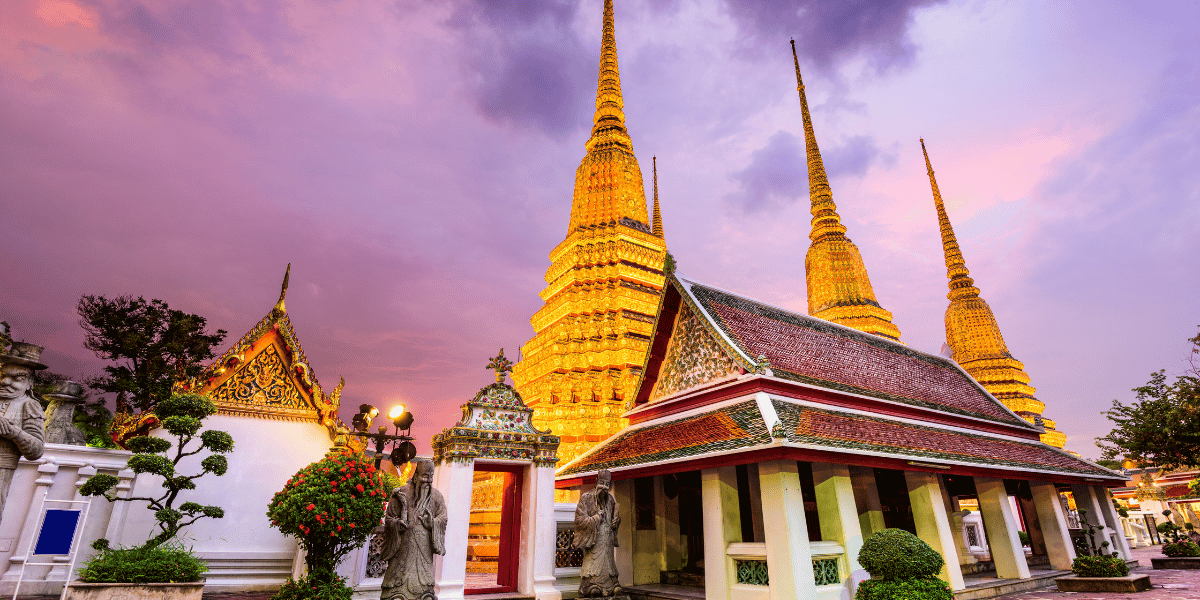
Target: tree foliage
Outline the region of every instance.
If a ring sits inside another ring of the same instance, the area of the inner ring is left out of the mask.
[[[1136,400],[1128,405],[1114,399],[1112,408],[1104,413],[1115,426],[1108,435],[1097,439],[1097,445],[1102,448],[1105,459],[1127,458],[1142,467],[1155,466],[1167,471],[1200,467],[1200,363],[1200,334],[1188,340],[1192,345],[1190,370],[1169,382],[1165,372],[1161,370],[1152,374],[1148,383],[1133,390],[1136,394]]]
[[[117,412],[134,409],[144,411],[152,408],[161,400],[169,397],[173,384],[177,381],[198,375],[202,369],[202,363],[214,357],[213,348],[224,340],[226,332],[219,329],[212,334],[205,332],[206,318],[172,309],[164,301],[153,299],[148,301],[141,297],[120,296],[110,299],[95,295],[84,295],[76,308],[85,332],[84,346],[101,358],[115,363],[104,367],[104,375],[90,378],[88,384],[98,390],[117,395]]]
[[[136,473],[148,473],[164,477],[162,496],[118,498],[111,490],[118,483],[117,478],[107,474],[93,475],[81,488],[80,493],[85,496],[104,496],[111,501],[145,501],[154,512],[158,525],[158,533],[141,547],[148,548],[156,547],[173,538],[185,527],[202,518],[222,518],[225,512],[220,507],[203,505],[193,502],[184,502],[175,508],[181,492],[196,488],[195,480],[207,474],[222,475],[228,470],[225,454],[233,450],[233,438],[226,432],[210,430],[197,434],[204,418],[216,412],[215,405],[207,397],[193,394],[176,394],[159,402],[155,410],[165,430],[178,440],[175,444],[166,439],[147,436],[132,437],[128,447],[136,453],[128,460],[127,466]],[[211,453],[201,461],[201,472],[190,475],[180,474],[178,468],[181,460],[205,450]],[[171,447],[175,448],[174,457],[170,455]],[[200,443],[189,447],[196,440]]]

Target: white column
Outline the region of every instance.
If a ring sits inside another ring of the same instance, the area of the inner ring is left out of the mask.
[[[529,502],[522,518],[520,575],[518,591],[524,594],[531,594],[538,600],[561,600],[562,593],[554,588],[555,578],[553,573],[555,557],[557,526],[554,511],[554,467],[533,465],[529,469],[525,485]]]
[[[860,529],[866,536],[886,528],[882,507],[877,490],[874,469],[867,467],[849,467],[850,475],[853,486],[856,502],[856,506],[862,508],[859,517]]]
[[[760,463],[759,468],[770,591],[770,599],[777,600],[813,597],[816,591],[815,579],[797,463],[790,460],[778,460]]]
[[[705,600],[730,600],[730,586],[737,582],[733,562],[726,553],[728,544],[741,541],[740,511],[735,467],[721,467],[701,471],[701,482],[705,568]]]
[[[1111,533],[1105,519],[1101,503],[1101,498],[1096,495],[1095,490],[1092,485],[1074,484],[1071,489],[1078,510],[1087,512],[1080,515],[1081,525],[1086,531],[1086,525],[1082,525],[1084,519],[1098,530],[1093,535],[1095,546],[1105,553],[1110,553],[1118,549],[1111,547]],[[1110,543],[1106,548],[1101,544],[1105,542]]]
[[[1030,481],[1030,485],[1034,503],[1051,567],[1057,570],[1069,570],[1076,555],[1066,520],[1066,516],[1054,484],[1049,482]]]
[[[464,595],[468,532],[474,468],[473,459],[462,462],[443,462],[435,467],[434,487],[442,493],[447,505],[448,522],[445,539],[445,555],[435,558],[435,592],[440,600],[453,600],[463,598]]]
[[[988,537],[992,556],[998,577],[1012,579],[1026,579],[1031,576],[1019,537],[1017,519],[1002,479],[976,476],[974,480],[982,518]]]
[[[953,531],[946,511],[940,482],[935,474],[922,472],[905,471],[904,473],[918,536],[946,559],[945,564],[940,576],[955,591],[965,589],[961,568],[957,561],[954,537],[958,532]]]
[[[837,541],[843,546],[851,582],[857,582],[870,577],[858,562],[858,555],[865,539],[860,526],[849,468],[845,465],[840,465],[825,463],[812,463],[816,500],[822,537],[826,541]]]
[[[1116,544],[1115,550],[1119,551],[1124,560],[1131,560],[1132,556],[1126,536],[1109,491],[1106,486],[1092,486],[1099,503],[1101,511],[1107,526],[1112,531],[1108,538]]]
[[[611,492],[620,508],[619,512],[620,520],[616,541],[618,545],[615,549],[615,562],[618,572],[618,580],[621,586],[628,586],[633,584],[635,550],[634,545],[634,522],[633,479],[625,479],[612,482]]]

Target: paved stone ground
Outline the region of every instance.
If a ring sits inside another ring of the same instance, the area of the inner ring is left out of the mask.
[[[1058,592],[1055,585],[1042,589],[1001,596],[1005,600],[1194,600],[1200,600],[1200,570],[1153,570],[1149,559],[1154,556],[1161,556],[1161,545],[1133,549],[1133,558],[1139,559],[1139,567],[1131,569],[1131,574],[1149,574],[1153,588],[1149,591],[1132,594],[1107,592],[1109,593]]]

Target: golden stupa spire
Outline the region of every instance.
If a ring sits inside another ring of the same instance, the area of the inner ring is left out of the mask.
[[[531,318],[535,335],[521,349],[521,360],[513,367],[512,380],[529,407],[535,408],[534,423],[560,436],[559,459],[564,463],[622,429],[627,421],[621,416],[636,394],[665,279],[663,268],[667,256],[659,210],[650,218],[644,181],[625,122],[618,69],[612,0],[605,0],[594,123],[584,156],[576,172],[570,220],[565,239],[552,250],[541,297],[545,303]]]
[[[892,315],[878,304],[859,250],[845,234],[846,228],[840,221],[814,131],[799,66],[794,39],[791,43],[805,136],[812,220],[811,241],[805,263],[810,315],[869,333],[899,341],[900,331],[892,322]]]
[[[947,297],[950,301],[945,316],[947,346],[951,348],[953,359],[995,397],[1016,413],[1031,422],[1044,424],[1046,431],[1041,437],[1042,441],[1060,448],[1065,444],[1066,435],[1054,429],[1055,422],[1041,416],[1045,405],[1034,396],[1035,391],[1022,363],[1010,354],[994,315],[970,276],[945,207],[923,139],[921,145],[927,168],[942,238],[949,289]]]
[[[287,266],[284,279],[282,284],[280,297],[273,309],[273,311],[281,314],[286,312],[285,299],[288,288],[290,276],[290,262]]]
[[[602,144],[615,144],[632,151],[632,143],[626,128],[615,38],[615,27],[612,0],[604,0],[603,29],[595,114],[592,134],[585,146],[589,152],[596,146]]]
[[[658,191],[656,161],[656,156],[652,157],[653,179],[653,205],[652,228],[652,233],[659,238],[664,238],[664,233],[662,223]]]

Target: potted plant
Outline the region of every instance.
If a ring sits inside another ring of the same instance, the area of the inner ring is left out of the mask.
[[[373,530],[380,524],[388,494],[382,473],[357,453],[338,450],[298,471],[273,498],[268,507],[267,515],[272,525],[285,534],[296,537],[305,553],[307,573],[298,579],[289,579],[273,598],[279,600],[320,599],[325,600],[350,600],[353,591],[336,572],[337,566],[348,554],[366,543]]]
[[[1151,583],[1148,575],[1130,574],[1129,567],[1118,552],[1106,552],[1111,543],[1104,541],[1098,547],[1093,536],[1104,528],[1091,525],[1087,519],[1087,510],[1079,509],[1079,518],[1081,527],[1086,533],[1087,546],[1083,549],[1089,553],[1077,555],[1072,564],[1072,575],[1054,579],[1060,592],[1137,592],[1151,589]]]
[[[1155,526],[1165,539],[1162,549],[1164,557],[1152,557],[1151,562],[1154,569],[1200,569],[1200,546],[1193,541],[1190,536],[1180,533],[1185,530],[1170,520],[1172,511],[1166,509],[1163,514],[1168,520]],[[1186,523],[1185,525],[1190,531],[1192,523]]]
[[[948,585],[936,576],[945,564],[944,558],[918,537],[906,531],[892,528],[878,531],[866,539],[858,555],[859,562],[873,577],[860,583],[855,594],[855,600],[952,600],[953,594]]]
[[[111,501],[146,502],[154,512],[158,528],[153,537],[141,545],[129,548],[111,548],[108,540],[100,539],[92,545],[98,551],[79,572],[79,581],[69,582],[65,599],[100,600],[111,598],[171,597],[179,600],[200,598],[204,583],[201,577],[207,566],[175,539],[183,528],[202,518],[220,518],[224,516],[223,508],[186,501],[180,503],[182,492],[196,488],[195,480],[207,474],[222,475],[228,470],[225,454],[233,450],[233,439],[227,432],[212,430],[200,431],[203,419],[216,412],[214,404],[207,397],[193,394],[175,394],[157,404],[155,410],[164,430],[177,441],[148,436],[130,438],[127,445],[135,452],[128,461],[128,467],[138,474],[146,473],[163,477],[163,494],[156,496],[119,498],[112,491],[118,481],[116,477],[106,474],[93,475],[80,489],[83,496],[103,496]],[[211,454],[201,459],[201,472],[189,475],[180,473],[178,467],[182,460],[206,450]]]

